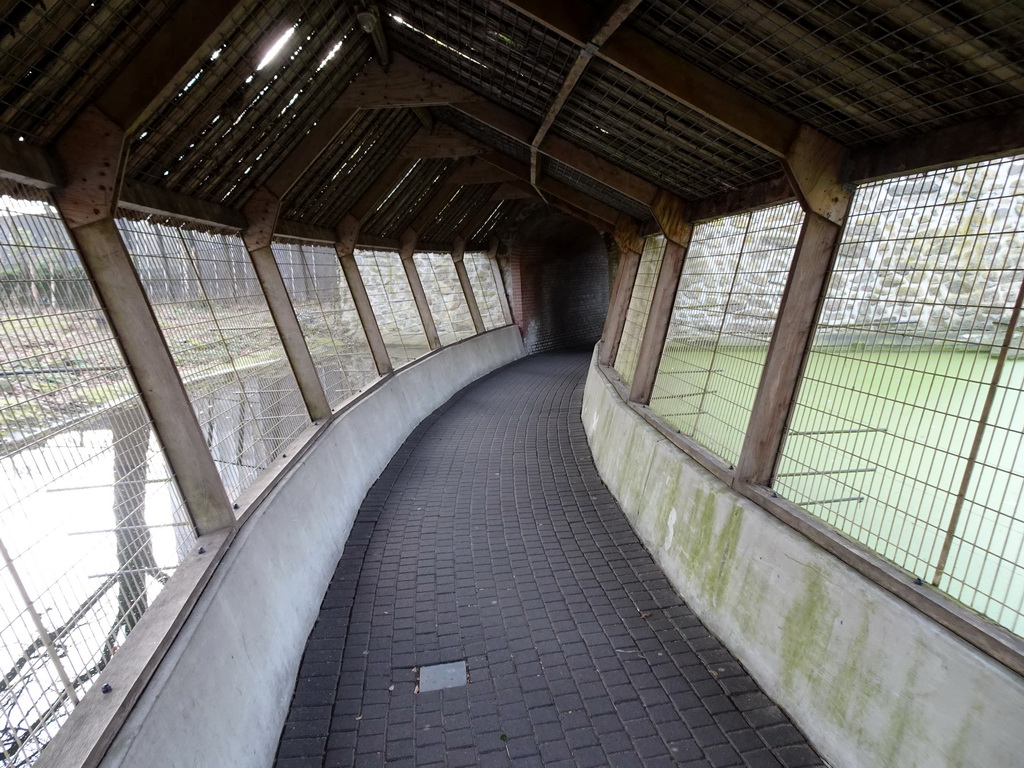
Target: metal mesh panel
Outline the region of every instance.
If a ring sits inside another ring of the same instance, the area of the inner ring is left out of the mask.
[[[118,220],[118,225],[178,369],[229,496],[236,499],[308,424],[309,418],[248,255],[238,236],[216,235],[144,221]]]
[[[442,345],[448,345],[475,334],[475,329],[465,296],[451,255],[443,253],[415,253],[413,258],[425,292],[438,335]]]
[[[650,407],[671,425],[730,463],[737,462],[804,215],[798,204],[790,203],[696,225],[682,272]]]
[[[489,237],[501,231],[505,226],[515,207],[515,203],[506,201],[499,204],[499,205],[491,215],[481,226],[476,233],[467,238],[467,243],[474,245],[481,245],[485,243]]]
[[[429,4],[410,0],[388,0],[382,4],[387,32],[397,48],[425,65],[447,74],[456,81],[497,102],[538,120],[543,118],[577,56],[577,48],[554,33],[503,3],[492,0],[438,0]]]
[[[193,529],[133,381],[78,255],[53,206],[16,189],[0,190],[0,616],[0,708],[5,724],[0,741],[0,763],[28,765],[54,734],[124,640],[195,540]]]
[[[620,376],[627,384],[631,384],[635,370],[655,288],[666,248],[666,240],[662,235],[647,237],[629,303],[614,367]]]
[[[437,159],[433,160],[420,160],[384,203],[366,219],[362,230],[368,234],[381,237],[397,238],[409,228],[422,206],[430,199],[435,189],[435,185],[441,183],[454,163],[451,159]]]
[[[393,366],[397,368],[414,360],[430,351],[429,346],[405,271],[398,253],[380,250],[365,250],[357,249],[354,254],[356,262]]]
[[[590,65],[552,127],[553,132],[689,199],[698,199],[778,175],[778,162],[775,157],[696,112],[688,109],[632,76],[596,58]]]
[[[498,293],[500,289],[495,280],[494,271],[491,260],[485,252],[465,252],[463,259],[478,306],[486,329],[490,330],[504,326],[506,322]]]
[[[973,3],[953,2],[889,3],[882,7],[828,0],[811,3],[727,2],[679,3],[674,0],[650,0],[629,20],[639,31],[691,61],[789,115],[812,124],[844,143],[856,144],[911,135],[975,117],[1024,108],[1024,6],[1014,0]]]
[[[53,140],[80,109],[97,96],[100,88],[109,77],[124,67],[146,39],[158,28],[175,6],[172,2],[140,2],[136,0],[115,0],[111,2],[76,2],[72,0],[34,2],[30,1],[5,3],[0,28],[0,122],[4,132],[43,144]]]
[[[439,213],[435,220],[424,231],[424,240],[428,242],[444,242],[453,240],[479,208],[488,200],[494,189],[493,185],[470,185],[459,188],[452,198]]]
[[[378,377],[377,371],[347,283],[342,275],[337,255],[333,248],[318,245],[274,242],[272,249],[305,339],[330,404],[336,407]]]
[[[1021,556],[1024,522],[1020,495],[1022,412],[1014,407],[1022,389],[1018,316],[1014,308],[1024,280],[1024,180],[1024,158],[1013,158],[864,185],[858,189],[825,300],[774,483],[779,492],[906,569],[932,582],[1017,633],[1024,631],[1024,564]],[[1000,349],[1008,341],[1009,357],[1000,372]],[[945,563],[942,552],[947,539],[952,548]]]
[[[285,155],[280,149],[296,145],[330,104],[330,94],[339,93],[364,65],[368,51],[367,37],[356,27],[355,8],[321,0],[281,1],[251,5],[247,13],[227,30],[168,100],[137,131],[129,158],[128,175],[175,191],[186,192],[214,201],[237,203],[263,181]],[[272,59],[265,60],[271,49],[291,29],[290,35]]]
[[[350,131],[338,140],[335,146],[323,154],[283,200],[282,210],[285,218],[330,227],[335,226],[369,189],[376,177],[396,156],[420,125],[410,110],[388,109],[361,112],[350,124]]]

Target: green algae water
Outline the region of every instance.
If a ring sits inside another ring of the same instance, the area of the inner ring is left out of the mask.
[[[1017,633],[1024,632],[1024,523],[1020,501],[1024,488],[1024,457],[1019,457],[1024,425],[1024,360],[1007,360],[995,391],[987,425],[978,428],[998,360],[988,347],[921,349],[850,346],[816,348],[809,357],[773,484],[776,492],[930,584],[936,577],[943,545],[953,527],[949,553],[937,583],[940,589]],[[662,362],[651,408],[673,426],[732,463],[737,461],[767,350],[766,345],[704,349],[670,343]],[[967,478],[971,449],[978,440],[976,459]],[[957,508],[959,520],[951,526]]]

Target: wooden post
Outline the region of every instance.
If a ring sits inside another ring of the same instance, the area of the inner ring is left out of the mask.
[[[280,204],[280,198],[262,186],[250,198],[244,209],[247,225],[243,233],[243,239],[283,346],[311,420],[315,422],[328,418],[332,412],[330,406],[272,250],[271,240]]]
[[[619,268],[613,288],[612,295],[602,337],[603,341],[599,361],[605,365],[613,365],[620,343],[625,324],[628,307],[634,286],[642,254],[636,251],[625,251],[621,257]]]
[[[677,238],[668,240],[654,292],[642,340],[629,396],[630,401],[647,405],[650,401],[654,384],[671,319],[680,277],[688,248],[689,236],[684,239],[677,234]]]
[[[360,222],[348,215],[337,228],[338,239],[334,246],[351,294],[379,375],[385,376],[393,372],[393,367],[370,301],[356,263],[354,255],[355,245],[359,232]]]
[[[613,364],[620,342],[644,246],[644,242],[639,233],[639,227],[633,219],[624,215],[617,221],[613,236],[619,248],[621,255],[618,271],[614,283],[610,302],[602,337],[600,362],[605,365]]]
[[[834,259],[852,201],[852,192],[840,179],[847,152],[845,148],[806,126],[801,126],[783,161],[783,167],[805,212],[805,220],[801,230],[762,375],[752,408],[742,449],[736,466],[735,483],[766,486],[771,483],[789,420]]]
[[[452,256],[459,281],[466,299],[470,314],[477,334],[485,333],[486,329],[464,261],[465,247],[465,240],[458,236],[452,245]]]
[[[400,254],[403,268],[407,276],[421,321],[431,350],[438,349],[441,345],[425,292],[413,259],[416,241],[415,237],[409,237],[408,231],[402,239]]]
[[[748,425],[735,476],[737,481],[766,486],[771,482],[806,356],[811,340],[822,297],[842,230],[841,226],[815,213],[807,213],[798,241],[795,254]]]
[[[123,166],[124,133],[95,107],[88,107],[57,142],[57,152],[64,164],[68,184],[55,192],[55,203],[70,232],[100,298],[153,423],[199,535],[235,525],[229,501],[176,366],[113,219],[116,197]]]
[[[491,237],[488,244],[488,248],[486,252],[486,257],[491,266],[492,273],[501,307],[504,320],[506,324],[513,324],[513,319],[508,298],[500,268],[497,258],[497,251],[499,243],[497,237]]]

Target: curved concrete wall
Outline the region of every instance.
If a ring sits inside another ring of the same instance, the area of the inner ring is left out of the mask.
[[[106,768],[229,766],[236,768],[272,765],[305,644],[364,495],[415,426],[468,383],[524,354],[519,329],[510,326],[464,341],[404,368],[335,419],[244,522],[195,608],[101,764]]]
[[[599,471],[636,530],[684,599],[744,664],[765,690],[791,715],[827,759],[838,768],[935,768],[939,766],[1011,766],[1022,761],[1021,714],[1024,710],[1024,679],[920,613],[736,492],[698,465],[625,404],[594,360],[587,379],[582,418]]]

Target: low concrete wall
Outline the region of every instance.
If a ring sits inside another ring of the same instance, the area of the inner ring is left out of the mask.
[[[271,766],[292,694],[304,646],[362,500],[369,488],[416,425],[463,387],[487,373],[522,356],[523,348],[518,328],[508,326],[450,347],[402,370],[334,420],[245,521],[194,610],[102,762],[104,768],[227,766],[237,768]]]
[[[936,768],[940,766],[1011,766],[1024,762],[1021,714],[1024,710],[1024,680],[834,557],[703,469],[624,403],[594,360],[588,376],[582,418],[599,472],[636,530],[684,599],[801,727],[830,763],[838,768]]]

